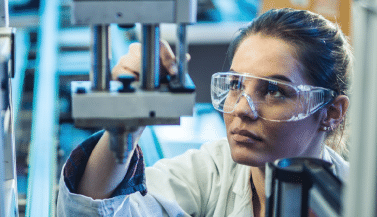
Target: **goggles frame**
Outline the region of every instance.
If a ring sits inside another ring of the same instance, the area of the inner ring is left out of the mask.
[[[228,72],[217,72],[212,75],[211,80],[211,97],[212,103],[215,109],[221,112],[226,113],[232,113],[237,106],[240,99],[243,95],[245,97],[254,115],[256,115],[261,118],[265,120],[276,122],[283,122],[296,121],[301,120],[313,114],[317,111],[333,101],[337,95],[335,91],[330,89],[326,88],[303,84],[295,85],[291,83],[270,78],[262,77],[255,76],[248,73]],[[286,85],[292,88],[296,91],[300,98],[305,99],[300,103],[305,103],[306,111],[293,115],[290,119],[282,120],[276,120],[270,119],[260,116],[256,110],[254,103],[249,95],[243,90],[239,95],[237,101],[231,111],[226,112],[220,108],[222,103],[228,96],[230,90],[225,90],[215,84],[217,79],[230,76],[236,76],[243,77],[243,81],[249,78],[254,79],[258,79],[276,84]]]

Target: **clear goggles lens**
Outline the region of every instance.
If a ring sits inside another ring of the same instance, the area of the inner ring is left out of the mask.
[[[236,107],[242,100],[246,100],[253,114],[263,119],[273,121],[294,121],[303,119],[314,113],[326,104],[330,102],[335,96],[335,92],[329,89],[305,85],[299,85],[297,86],[267,78],[256,77],[248,74],[240,74],[232,72],[220,72],[212,75],[211,86],[211,97],[214,108],[219,111],[226,113],[230,113],[234,111]]]

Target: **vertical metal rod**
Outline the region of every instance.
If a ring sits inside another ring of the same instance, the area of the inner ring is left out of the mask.
[[[159,75],[160,75],[159,71],[160,61],[159,57],[160,51],[159,43],[160,39],[160,28],[158,24],[143,24],[142,41],[142,78],[141,76],[142,84],[142,89],[147,90],[153,90],[159,86]]]
[[[0,27],[9,27],[9,13],[8,4],[8,0],[3,0],[1,1],[0,2]]]
[[[266,217],[273,217],[274,202],[275,194],[276,196],[275,190],[275,186],[276,174],[275,176],[276,171],[272,163],[266,163],[266,176],[265,183],[266,189],[265,187],[266,197],[265,216]]]
[[[93,25],[91,28],[91,60],[92,68],[90,74],[90,79],[92,83],[92,91],[108,91],[110,88],[110,75],[111,77],[109,56],[110,51],[109,47],[109,27],[108,23],[103,25]]]
[[[362,217],[367,216],[377,216],[377,208],[376,204],[377,198],[377,179],[375,173],[377,169],[377,138],[376,134],[377,126],[377,119],[376,115],[377,107],[377,101],[375,96],[377,92],[375,82],[377,79],[377,70],[375,61],[377,56],[376,48],[377,44],[377,33],[376,29],[377,23],[377,13],[373,12],[377,6],[377,2],[375,1],[359,1],[354,4],[352,20],[354,30],[352,35],[355,60],[352,81],[352,96],[350,100],[350,121],[352,129],[350,135],[350,141],[349,145],[350,149],[350,173],[348,177],[345,193],[342,215],[346,217],[358,216]]]
[[[110,134],[110,148],[113,152],[116,159],[117,163],[122,164],[126,163],[126,161],[131,153],[134,145],[134,138],[132,133],[137,130],[135,129],[137,128],[117,128],[109,130],[108,130]]]
[[[5,145],[4,143],[5,139],[4,134],[5,134],[4,129],[3,117],[4,116],[0,115],[0,213],[1,217],[6,215],[6,210],[7,208],[5,198],[6,200],[5,193],[5,182],[6,178],[5,161],[5,154],[4,149]],[[3,76],[7,74],[7,71],[6,62],[1,55],[0,58],[0,72],[1,72],[0,76],[0,80],[3,81]],[[8,96],[5,96],[4,91],[1,87],[0,89],[0,108],[4,107],[4,99]]]
[[[176,59],[178,67],[178,78],[179,82],[183,85],[185,84],[185,78],[187,70],[186,52],[187,54],[188,52],[188,48],[186,36],[186,29],[187,25],[182,23],[178,25],[177,26],[177,36],[176,55]]]

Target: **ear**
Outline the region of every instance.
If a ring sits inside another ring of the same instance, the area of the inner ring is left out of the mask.
[[[343,120],[345,116],[348,109],[349,103],[349,98],[344,95],[340,95],[335,98],[333,102],[327,106],[326,107],[326,113],[325,117],[322,121],[321,124],[321,128],[328,129],[336,129],[338,126]]]

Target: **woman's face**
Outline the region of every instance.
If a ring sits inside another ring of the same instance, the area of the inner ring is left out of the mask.
[[[271,162],[277,159],[282,158],[302,156],[303,157],[319,157],[321,150],[321,143],[324,137],[324,133],[319,131],[320,125],[320,121],[323,117],[323,113],[317,113],[299,121],[283,122],[273,122],[254,116],[252,111],[245,97],[241,97],[240,101],[235,109],[232,113],[224,113],[224,118],[227,130],[227,135],[231,150],[232,157],[235,162],[252,166],[264,166],[266,162]],[[251,35],[244,39],[239,46],[232,61],[231,70],[240,73],[251,74],[260,77],[270,77],[277,78],[290,82],[294,85],[305,84],[310,84],[303,76],[299,62],[293,56],[295,50],[292,46],[279,39],[258,35]]]

